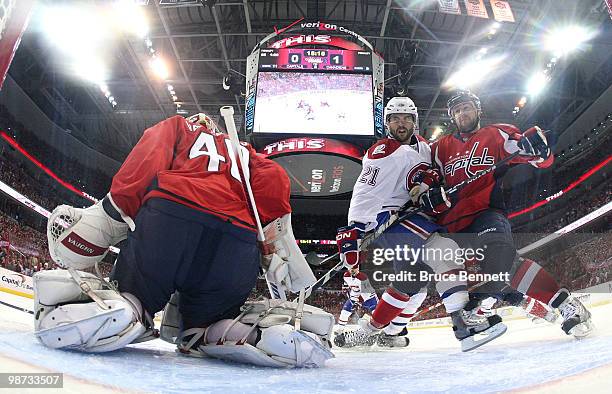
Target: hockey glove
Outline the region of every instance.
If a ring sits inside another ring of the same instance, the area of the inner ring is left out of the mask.
[[[358,267],[360,260],[360,254],[359,250],[364,233],[365,225],[360,223],[356,223],[351,225],[339,228],[336,238],[338,250],[340,256],[340,260],[347,269]]]
[[[439,187],[435,187],[430,189],[426,192],[421,195],[420,200],[420,205],[423,210],[427,213],[439,214],[445,212],[450,208],[452,204],[448,196],[443,188]]]
[[[438,170],[432,169],[427,169],[429,170],[419,172],[414,181],[420,183],[412,188],[409,193],[410,198],[414,204],[418,204],[420,196],[431,188],[435,186],[440,186],[442,179],[441,175]]]
[[[534,126],[525,131],[518,143],[519,148],[521,149],[520,154],[530,156],[537,156],[544,160],[550,157],[551,151],[543,131],[538,126]]]
[[[127,237],[129,227],[122,219],[111,201],[109,196],[94,205],[84,209],[63,205],[56,207],[49,218],[47,225],[47,235],[50,255],[54,262],[63,268],[88,269],[104,258],[108,251],[109,246],[113,246]]]

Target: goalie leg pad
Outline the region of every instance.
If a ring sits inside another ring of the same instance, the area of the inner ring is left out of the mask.
[[[57,307],[43,318],[35,335],[44,345],[54,348],[67,348],[90,352],[104,352],[116,350],[125,346],[144,334],[145,330],[144,326],[134,319],[132,307],[128,302],[119,300],[111,300],[105,302],[112,308],[108,310],[102,310],[96,303],[76,304],[69,304]]]
[[[205,332],[204,339],[205,345],[200,345],[197,350],[207,356],[235,362],[251,364],[267,367],[318,367],[323,366],[326,360],[335,356],[322,344],[320,339],[314,334],[295,330],[292,326],[285,324],[274,325],[267,328],[261,328],[259,335],[252,330],[250,326],[240,323],[235,324],[228,330],[226,326],[233,323],[229,320],[223,320],[209,327]],[[226,342],[221,343],[220,339],[225,331]],[[246,342],[241,340],[245,335],[249,335]]]
[[[273,300],[268,299],[263,301],[247,302],[243,308],[249,308],[248,311],[240,321],[247,324],[252,323],[257,320],[258,316],[262,313],[269,310],[267,316],[258,324],[261,326],[271,326],[266,322],[271,319],[278,319],[280,315],[285,319],[290,318],[285,322],[292,325],[295,324],[295,317],[297,306],[296,302]],[[311,332],[327,340],[331,339],[331,335],[335,321],[335,317],[319,308],[305,304],[303,310],[303,314],[301,320],[301,328],[306,331]]]
[[[244,304],[242,315],[233,320],[224,319],[205,328],[194,328],[186,330],[178,337],[178,350],[182,353],[195,356],[208,356],[231,361],[269,367],[318,367],[323,365],[326,360],[333,357],[328,345],[334,322],[334,316],[310,305],[304,305],[304,313],[301,320],[301,330],[294,330],[297,303],[277,300],[266,300]]]
[[[62,270],[40,271],[34,275],[35,311],[35,335],[44,345],[54,348],[69,348],[89,352],[104,352],[118,349],[142,337],[146,331],[145,326],[139,317],[144,315],[139,301],[129,293],[120,294],[115,290],[106,287],[103,281],[91,274],[78,272],[82,284],[103,303],[94,302],[83,291],[67,270]]]

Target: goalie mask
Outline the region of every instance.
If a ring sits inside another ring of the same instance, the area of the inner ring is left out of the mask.
[[[199,113],[190,116],[185,119],[191,123],[202,125],[212,131],[216,133],[221,133],[221,132],[211,117],[203,113]]]
[[[416,106],[410,98],[406,97],[394,97],[389,100],[384,110],[385,126],[388,136],[393,137],[390,130],[389,123],[389,119],[391,115],[398,114],[411,114],[414,122],[413,131],[413,135],[419,135],[418,111]]]

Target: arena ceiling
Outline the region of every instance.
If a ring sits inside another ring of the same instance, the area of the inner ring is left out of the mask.
[[[117,102],[114,109],[95,84],[74,77],[37,27],[35,13],[9,73],[35,102],[55,121],[85,143],[118,160],[122,160],[145,128],[166,117],[176,114],[176,107],[166,85],[171,84],[183,110],[189,113],[202,112],[217,115],[221,105],[233,105],[239,108],[238,123],[245,107],[239,90],[223,90],[222,79],[231,69],[244,74],[247,56],[259,41],[277,28],[282,28],[303,17],[307,21],[322,21],[341,25],[366,37],[385,59],[386,94],[391,95],[403,88],[419,107],[421,126],[429,135],[435,127],[448,121],[445,104],[450,92],[441,85],[467,59],[474,58],[483,48],[505,57],[491,77],[473,89],[483,100],[486,122],[510,122],[524,125],[535,122],[562,130],[612,83],[612,41],[611,22],[602,0],[509,0],[516,22],[501,24],[494,35],[489,32],[495,20],[441,13],[435,0],[394,1],[390,0],[327,1],[269,0],[243,0],[195,1],[191,4],[160,5],[158,0],[150,0],[144,8],[147,16],[152,47],[166,60],[170,74],[164,82],[149,68],[150,56],[142,38],[123,35],[105,57],[111,65],[110,77],[106,82]],[[529,102],[515,117],[511,112],[523,94],[526,79],[536,70],[545,66],[550,55],[541,48],[541,36],[559,22],[571,22],[589,26],[599,32],[578,55],[562,59],[557,63],[545,95]],[[42,1],[43,5],[91,4],[100,6],[104,1]]]

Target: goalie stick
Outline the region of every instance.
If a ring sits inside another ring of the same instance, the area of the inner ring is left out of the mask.
[[[248,196],[250,206],[255,219],[258,233],[258,239],[261,243],[265,241],[265,236],[250,183],[244,174],[248,174],[247,166],[241,153],[239,140],[235,124],[233,117],[234,111],[233,107],[229,106],[225,106],[220,109],[221,116],[223,117],[231,144],[234,155],[238,160],[242,171],[238,171],[239,173],[240,179],[244,186]],[[286,300],[286,296],[284,291],[280,291],[275,284],[271,283],[265,275],[264,275],[271,298]]]

